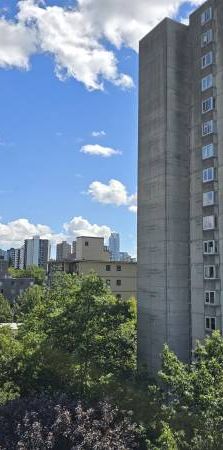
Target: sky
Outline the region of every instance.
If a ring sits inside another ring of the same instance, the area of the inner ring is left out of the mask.
[[[54,245],[62,240],[72,241],[79,235],[104,236],[106,240],[112,231],[120,232],[122,250],[136,256],[137,180],[137,127],[138,41],[166,16],[185,22],[189,13],[204,1],[186,2],[182,0],[76,0],[0,0],[0,231],[0,248],[20,247],[24,239],[37,234],[44,238],[49,238]]]

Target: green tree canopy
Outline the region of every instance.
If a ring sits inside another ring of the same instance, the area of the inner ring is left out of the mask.
[[[32,278],[35,280],[35,284],[39,285],[43,285],[46,276],[45,271],[43,268],[36,266],[31,266],[25,269],[16,269],[12,267],[11,266],[8,270],[10,274],[13,278]]]
[[[212,336],[208,337],[203,343],[198,344],[193,356],[193,362],[189,365],[184,364],[171,352],[167,346],[164,347],[162,369],[160,373],[160,378],[162,382],[161,403],[161,407],[163,418],[167,423],[166,431],[170,434],[170,428],[173,433],[172,438],[177,435],[178,437],[178,444],[177,448],[181,449],[210,450],[222,450],[223,446],[223,339],[218,332],[214,332]]]
[[[12,309],[8,300],[1,294],[0,295],[0,323],[3,323],[12,322],[13,316],[13,314]]]
[[[136,315],[133,301],[126,302],[117,300],[99,277],[93,274],[83,277],[63,274],[59,274],[54,279],[50,287],[33,286],[24,293],[19,304],[18,321],[22,322],[15,339],[19,343],[21,351],[20,356],[19,374],[9,379],[13,383],[17,383],[19,388],[24,395],[34,391],[40,391],[44,389],[51,391],[75,391],[85,396],[97,395],[121,378],[131,376],[135,369],[136,361]]]
[[[35,285],[28,288],[17,298],[16,303],[14,307],[14,313],[16,320],[20,322],[24,320],[24,316],[25,317],[39,304],[44,301],[46,290],[43,286]]]
[[[58,361],[62,358],[64,365],[64,359],[69,362],[73,372],[73,381],[77,389],[83,393],[92,389],[96,389],[122,375],[128,376],[135,367],[135,327],[136,323],[135,310],[131,302],[121,302],[116,299],[107,288],[102,280],[94,274],[84,277],[75,277],[71,275],[59,275],[53,282],[51,288],[45,291],[44,301],[38,302],[25,318],[21,333],[25,342],[31,331],[41,340],[41,350],[52,355],[57,354]]]

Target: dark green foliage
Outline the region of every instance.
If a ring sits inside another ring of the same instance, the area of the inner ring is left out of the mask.
[[[35,286],[29,289],[20,297],[17,307],[17,320],[22,323],[17,332],[13,331],[8,327],[0,328],[0,400],[3,421],[0,427],[0,439],[8,439],[8,444],[3,440],[1,449],[61,449],[122,449],[135,448],[151,450],[223,450],[223,339],[217,331],[195,349],[193,364],[185,365],[165,345],[163,353],[162,369],[159,375],[159,383],[153,385],[146,373],[136,373],[136,310],[134,301],[120,302],[111,293],[100,278],[93,274],[85,277],[59,274],[53,279],[51,286]],[[124,421],[121,409],[133,411],[134,420],[144,431],[143,436],[131,421]],[[65,404],[60,399],[60,406],[56,408],[55,392],[66,396]],[[44,392],[48,399],[40,406],[39,396]],[[81,405],[71,400],[74,396],[82,401]],[[14,403],[8,402],[20,396]],[[30,400],[31,395],[35,396],[35,400]],[[109,399],[110,407],[104,400]],[[24,407],[28,413],[24,417]],[[88,407],[94,403],[93,410]],[[3,425],[6,431],[2,435]],[[17,446],[16,439],[21,441]]]
[[[4,323],[11,322],[13,318],[13,312],[11,307],[9,301],[5,299],[5,298],[1,293],[0,296],[0,323]]]
[[[95,275],[82,277],[61,274],[53,280],[51,288],[36,286],[27,290],[20,299],[17,313],[18,321],[22,323],[17,334],[10,337],[12,348],[19,346],[18,360],[19,358],[18,371],[12,370],[8,381],[17,385],[22,395],[27,395],[34,391],[39,392],[43,390],[50,392],[59,391],[76,392],[85,397],[97,397],[105,394],[122,378],[130,378],[135,371],[135,348],[136,344],[135,331],[136,319],[134,306],[132,302],[120,302],[113,296],[100,278]]]
[[[21,295],[17,298],[16,303],[14,306],[14,315],[15,319],[19,322],[23,322],[24,318],[39,304],[43,302],[46,294],[46,290],[43,286],[35,285],[34,285],[25,290]]]
[[[159,392],[157,399],[160,403],[163,418],[169,426],[177,440],[179,449],[210,450],[222,450],[223,446],[223,340],[219,332],[215,332],[213,335],[205,340],[204,344],[198,344],[194,354],[194,360],[192,364],[188,365],[182,363],[177,358],[166,346],[163,353],[163,366],[160,374],[160,378],[162,382],[163,390]]]

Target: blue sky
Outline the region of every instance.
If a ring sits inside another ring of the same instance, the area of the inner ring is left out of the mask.
[[[136,254],[136,225],[135,198],[137,179],[137,83],[138,57],[132,42],[139,32],[138,27],[132,39],[127,29],[125,37],[121,36],[122,31],[118,30],[121,41],[120,49],[116,42],[116,36],[111,38],[101,32],[100,40],[105,50],[115,55],[118,74],[98,77],[97,82],[105,84],[102,90],[88,85],[81,65],[79,77],[84,79],[78,82],[75,75],[69,76],[62,82],[55,73],[55,61],[58,57],[56,51],[36,50],[28,54],[29,68],[13,53],[23,51],[29,53],[24,37],[15,46],[13,34],[8,43],[1,40],[1,19],[0,22],[0,159],[1,163],[0,194],[0,248],[6,248],[12,245],[19,246],[23,239],[37,232],[45,236],[49,236],[55,242],[65,237],[71,240],[84,231],[98,235],[103,234],[107,237],[109,230],[120,231],[122,250]],[[18,2],[12,1],[8,10],[8,1],[3,1],[1,12],[5,27],[13,23],[18,26]],[[80,148],[90,144],[94,153],[96,144],[120,152],[108,157],[80,152]],[[62,9],[70,5],[74,7],[74,1],[47,0],[42,8],[48,8],[57,5]],[[173,15],[184,18],[192,8],[191,4],[185,3]],[[115,180],[123,185],[118,187],[118,192],[113,192],[109,180]],[[122,83],[120,74],[127,74],[133,81],[126,80],[126,86],[117,84]],[[81,217],[87,222],[80,222],[71,219]],[[156,22],[156,16],[153,23],[148,23],[148,31]],[[100,136],[91,136],[95,132],[103,131]],[[66,70],[70,63],[65,62],[62,70]],[[88,21],[93,20],[94,13],[93,9]],[[22,3],[36,3],[31,0],[24,0]],[[6,59],[11,51],[12,59]],[[147,25],[143,23],[141,27],[145,30]],[[109,16],[106,19],[109,27]],[[172,2],[168,0],[168,8]],[[99,185],[91,184],[99,181]]]

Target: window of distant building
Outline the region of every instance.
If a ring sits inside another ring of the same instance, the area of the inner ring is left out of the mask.
[[[108,279],[106,281],[107,286],[111,287],[110,286],[111,284],[111,280],[109,279]]]
[[[202,124],[202,136],[204,136],[214,133],[214,121],[212,120],[205,122]]]
[[[210,167],[208,168],[203,170],[202,176],[203,182],[204,183],[209,182],[214,180],[214,167]]]
[[[203,69],[207,67],[213,63],[213,52],[211,51],[207,53],[201,57],[201,68]]]
[[[116,283],[117,286],[121,286],[121,280],[117,280]]]
[[[122,267],[121,269],[121,265],[117,265],[116,269],[117,271],[121,271]]]
[[[214,156],[214,147],[213,143],[206,145],[202,147],[202,159],[204,160]]]
[[[202,101],[202,112],[203,114],[208,112],[214,109],[215,105],[215,99],[212,97],[207,98],[206,100]]]
[[[216,330],[216,317],[210,317],[206,316],[205,319],[205,326],[206,330],[210,330],[211,331]]]
[[[213,30],[211,29],[207,30],[206,32],[202,33],[201,38],[201,46],[204,47],[209,44],[209,43],[213,41]]]
[[[204,231],[209,230],[211,230],[215,228],[215,216],[211,215],[209,216],[207,216],[203,217],[203,229]]]
[[[110,265],[106,265],[106,271],[111,271],[111,266]]]
[[[204,279],[216,279],[216,267],[213,265],[206,265],[208,266],[204,266]]]
[[[208,75],[203,78],[202,77],[201,84],[201,88],[202,92],[203,92],[212,87],[213,87],[213,76],[214,75],[210,74]]]
[[[206,207],[204,206],[209,206],[214,205],[215,199],[214,191],[211,191],[203,193],[203,206]]]
[[[205,303],[208,304],[212,305],[215,304],[215,291],[205,291]]]
[[[85,246],[88,247],[89,246],[89,242],[87,241],[85,241]]]
[[[207,240],[209,241],[204,241],[203,244],[203,248],[204,254],[215,254],[217,251],[217,246],[215,241],[213,240]]]
[[[208,22],[212,19],[212,7],[208,7],[201,15],[201,25],[203,25]]]

